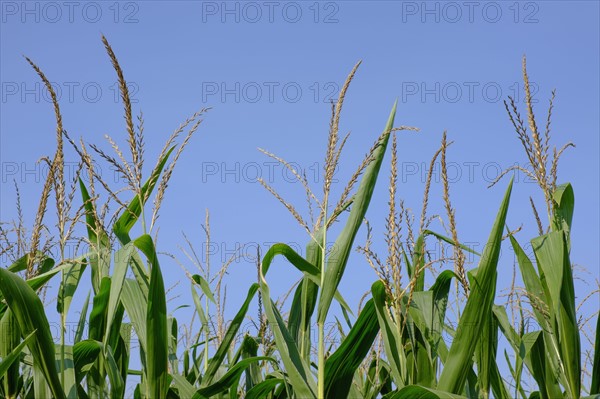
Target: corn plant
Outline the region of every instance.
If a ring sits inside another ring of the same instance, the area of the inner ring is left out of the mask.
[[[210,259],[199,260],[190,244],[189,259],[199,267],[198,273],[188,272],[193,309],[201,324],[196,332],[189,320],[187,346],[180,345],[179,322],[170,312],[155,239],[159,211],[177,160],[201,123],[205,109],[193,114],[172,133],[146,178],[144,171],[144,121],[141,114],[135,123],[124,73],[109,42],[102,36],[103,44],[118,78],[125,119],[127,157],[112,137],[106,137],[115,155],[73,138],[65,131],[57,97],[42,70],[27,58],[51,95],[56,118],[56,147],[29,238],[20,219],[15,225],[16,243],[2,246],[1,253],[11,253],[11,264],[0,270],[0,397],[121,398],[131,386],[134,398],[388,398],[550,398],[600,395],[600,321],[596,329],[589,388],[584,375],[570,252],[575,193],[571,184],[557,185],[558,160],[570,143],[549,155],[551,100],[545,132],[538,131],[524,62],[523,69],[526,90],[527,124],[523,121],[512,98],[505,105],[532,167],[524,170],[542,189],[549,219],[545,229],[532,199],[531,204],[540,235],[532,240],[534,260],[527,255],[506,223],[513,182],[508,184],[491,227],[485,250],[479,255],[460,242],[446,166],[448,143],[446,132],[430,164],[440,159],[448,232],[434,233],[428,211],[432,169],[426,181],[419,225],[401,200],[398,204],[397,162],[398,131],[418,129],[394,125],[397,107],[394,103],[384,128],[336,201],[332,201],[333,176],[348,137],[339,135],[341,112],[350,84],[360,63],[352,69],[333,108],[327,139],[322,196],[317,196],[304,176],[283,159],[263,149],[264,153],[282,163],[303,184],[309,205],[311,223],[269,185],[262,182],[308,233],[306,258],[282,242],[256,255],[258,282],[249,286],[246,297],[228,324],[222,318],[221,284],[228,262],[215,275],[210,272]],[[500,248],[508,240],[516,253],[529,307],[519,304],[519,312],[531,311],[541,327],[533,332],[511,322],[505,308],[496,304]],[[367,243],[357,248],[378,275],[355,317],[339,289],[361,226],[367,226]],[[388,147],[391,154],[388,211],[384,240],[388,252],[384,260],[373,250],[371,229],[366,217]],[[272,297],[267,274],[276,256],[282,256],[302,274],[288,311]],[[126,200],[94,171],[92,154],[111,164],[127,184],[130,195]],[[84,276],[90,276],[90,290],[83,301],[73,343],[67,344],[67,319]],[[59,279],[56,308],[61,327],[59,342],[54,342],[49,323],[50,309],[43,304],[50,280]],[[338,346],[326,346],[325,329],[334,301],[339,304],[345,323],[336,320],[342,339]],[[65,138],[81,162],[73,182],[65,181]],[[259,303],[257,332],[237,338],[255,297]],[[57,241],[43,240],[49,227],[44,220],[50,198],[55,200]],[[506,378],[498,358],[500,332],[515,353],[514,363],[505,351],[510,378]],[[66,243],[77,235],[79,225],[85,232],[79,242],[88,249],[80,257],[66,257]],[[431,260],[426,245],[432,239],[452,245],[452,253]],[[332,224],[345,221],[332,249],[326,248]],[[454,319],[447,314],[454,283],[459,313]],[[480,256],[477,267],[467,271],[465,251]],[[523,377],[532,376],[538,387],[526,387]],[[203,228],[210,243],[208,212]],[[133,331],[139,342],[138,353],[134,353]],[[58,256],[49,256],[52,245],[58,247]],[[109,204],[119,208],[109,216]],[[210,327],[216,311],[217,328]],[[75,209],[77,192],[82,205]],[[0,232],[5,242],[8,233],[2,228]],[[310,331],[316,320],[316,338]],[[18,188],[16,205],[21,216]]]

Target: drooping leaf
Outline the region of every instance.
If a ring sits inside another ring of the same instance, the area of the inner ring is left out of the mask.
[[[245,399],[260,399],[268,397],[268,395],[276,389],[279,385],[284,383],[284,380],[279,378],[269,378],[256,385],[246,393]]]
[[[566,232],[567,243],[570,243],[570,231],[571,231],[575,200],[574,195],[574,191],[570,183],[559,185],[553,194],[553,201],[556,205],[554,209],[553,231],[562,230]]]
[[[270,357],[261,356],[257,357],[254,357],[241,360],[234,365],[216,382],[197,391],[193,398],[195,399],[217,395],[226,391],[239,380],[243,372],[252,364],[257,362],[266,360],[276,362],[276,360]]]
[[[0,267],[0,290],[17,321],[21,332],[25,337],[35,332],[34,338],[28,341],[28,347],[34,359],[35,364],[45,379],[54,397],[61,399],[65,397],[55,363],[55,349],[48,321],[45,315],[44,307],[36,293],[26,282],[17,275]]]
[[[415,385],[411,385],[405,387],[398,391],[388,395],[384,396],[384,399],[466,399],[465,397],[438,390],[423,387]]]
[[[77,382],[80,383],[89,371],[98,358],[102,351],[102,343],[91,339],[87,339],[76,343],[73,348],[73,354],[76,377]]]

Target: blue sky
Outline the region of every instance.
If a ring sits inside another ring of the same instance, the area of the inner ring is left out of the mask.
[[[418,215],[420,211],[425,171],[445,129],[454,143],[449,150],[451,193],[461,240],[482,249],[508,180],[488,190],[489,183],[505,168],[527,162],[501,101],[513,95],[525,114],[520,58],[526,53],[539,122],[544,125],[551,89],[557,90],[552,127],[552,146],[572,141],[577,147],[566,152],[560,165],[559,182],[572,182],[576,193],[572,261],[588,270],[579,272],[577,286],[580,300],[595,287],[599,274],[599,56],[599,3],[595,1],[462,2],[355,1],[309,2],[134,1],[128,2],[19,2],[2,0],[0,79],[2,84],[0,155],[2,170],[0,218],[4,222],[16,217],[14,178],[19,186],[27,225],[32,225],[44,171],[35,161],[53,153],[55,125],[52,107],[36,76],[21,55],[29,55],[58,87],[65,128],[74,137],[100,144],[107,133],[125,146],[125,127],[115,85],[116,77],[100,40],[101,33],[109,39],[131,86],[135,113],[145,113],[147,166],[151,166],[169,134],[188,116],[202,107],[213,107],[178,164],[165,199],[160,218],[159,250],[176,254],[184,263],[182,232],[202,251],[204,210],[210,209],[214,265],[226,259],[238,246],[252,251],[257,243],[265,252],[271,242],[286,242],[302,252],[308,237],[291,216],[255,179],[260,176],[269,181],[290,202],[307,216],[303,189],[294,179],[257,150],[259,146],[275,153],[305,170],[314,188],[319,192],[328,127],[329,99],[335,99],[348,72],[359,59],[363,62],[350,88],[342,115],[341,132],[352,131],[338,174],[333,196],[339,195],[347,179],[381,131],[395,98],[399,101],[396,124],[421,127],[421,133],[399,133],[399,195]],[[538,187],[518,173],[507,221],[512,228],[524,225],[518,238],[523,245],[537,232],[528,201],[530,194],[543,207]],[[377,277],[358,253],[352,256],[340,290],[354,305]],[[227,279],[230,310],[237,308],[255,274],[254,264],[246,257],[232,264]],[[384,170],[367,216],[381,242],[387,208],[387,174]],[[189,287],[179,266],[166,257],[161,259],[168,286],[184,280],[174,291],[183,295],[171,302],[172,307],[189,302]],[[298,276],[279,260],[270,274],[276,296],[285,293]],[[515,257],[505,244],[501,257],[499,290],[509,285]],[[431,213],[443,213],[440,183],[432,188]],[[588,314],[598,309],[597,297],[584,307]],[[114,172],[101,163],[103,176],[114,180]],[[356,244],[364,244],[365,230],[359,233]],[[66,160],[77,162],[71,150]],[[438,223],[432,229],[443,232]]]

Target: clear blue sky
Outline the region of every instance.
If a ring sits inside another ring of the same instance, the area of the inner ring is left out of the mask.
[[[595,286],[599,264],[599,3],[595,1],[470,2],[394,2],[390,1],[274,2],[147,1],[78,3],[1,1],[1,150],[2,173],[0,220],[6,221],[16,217],[13,178],[19,183],[27,225],[32,224],[42,183],[35,161],[54,152],[55,123],[52,108],[35,74],[20,55],[29,55],[60,88],[64,126],[71,136],[99,144],[107,133],[126,146],[121,104],[116,101],[115,75],[99,38],[102,33],[109,39],[131,84],[135,113],[145,112],[148,167],[152,165],[167,136],[188,116],[205,105],[213,107],[176,168],[160,215],[159,250],[183,256],[178,249],[184,231],[200,251],[205,239],[200,227],[209,208],[215,249],[213,266],[229,256],[237,245],[253,250],[257,242],[265,252],[271,242],[285,241],[302,251],[308,237],[284,208],[255,181],[258,175],[266,179],[306,216],[304,191],[256,148],[263,147],[304,168],[315,189],[319,190],[328,127],[329,99],[334,99],[347,73],[358,60],[364,60],[349,91],[342,118],[341,132],[351,131],[335,189],[337,194],[383,127],[394,99],[400,100],[395,124],[419,126],[422,133],[399,134],[400,179],[399,194],[417,214],[420,210],[425,169],[445,130],[455,143],[449,148],[451,191],[461,240],[482,248],[508,180],[489,190],[487,185],[503,168],[527,162],[501,100],[514,95],[525,113],[520,58],[526,53],[540,124],[544,124],[550,90],[557,88],[551,142],[558,147],[571,140],[578,146],[565,153],[559,169],[559,182],[571,181],[576,192],[572,260],[589,271],[579,273],[580,299]],[[508,222],[512,229],[524,224],[518,239],[524,246],[536,231],[528,200],[531,194],[543,206],[538,188],[520,174],[514,187]],[[340,290],[355,305],[376,277],[361,255],[352,256]],[[230,310],[237,308],[255,274],[253,263],[244,258],[232,265],[227,279]],[[377,234],[381,234],[387,207],[387,171],[380,179],[368,216]],[[277,262],[270,277],[275,295],[283,294],[296,278],[283,261]],[[499,290],[509,285],[513,266],[513,254],[505,244],[501,257]],[[164,256],[162,263],[168,286],[185,277],[178,266]],[[439,184],[432,189],[431,213],[443,213]],[[184,281],[176,290],[183,294],[170,305],[190,303],[188,283]],[[588,314],[598,309],[598,297],[587,306]],[[104,177],[114,179],[113,171],[102,163]],[[356,244],[364,244],[365,232],[361,231]],[[77,161],[71,150],[67,160]]]

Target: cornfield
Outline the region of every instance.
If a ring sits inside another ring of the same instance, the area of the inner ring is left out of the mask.
[[[425,183],[422,210],[417,221],[399,199],[398,150],[399,132],[419,129],[395,125],[396,107],[394,103],[383,129],[338,198],[331,198],[333,176],[348,136],[339,136],[339,126],[344,100],[359,63],[350,72],[331,111],[322,185],[317,191],[288,161],[266,150],[262,151],[295,175],[305,191],[311,211],[310,221],[267,182],[260,182],[307,232],[306,257],[284,243],[273,244],[265,254],[256,253],[256,282],[246,287],[247,295],[228,323],[223,318],[222,281],[228,265],[224,264],[216,273],[205,266],[197,274],[186,270],[194,315],[201,325],[192,329],[190,320],[178,321],[169,307],[156,237],[160,208],[177,162],[209,109],[202,109],[188,118],[169,137],[149,176],[144,176],[144,117],[134,118],[127,83],[118,60],[106,38],[101,38],[117,75],[124,112],[127,148],[122,150],[111,137],[106,137],[114,153],[70,136],[64,128],[59,103],[48,78],[32,60],[26,59],[51,94],[56,118],[56,146],[42,190],[33,226],[26,230],[21,220],[0,224],[2,239],[0,252],[15,260],[0,267],[0,398],[123,398],[131,390],[133,398],[423,398],[600,398],[600,318],[593,314],[584,321],[597,320],[590,354],[584,351],[581,339],[582,320],[576,300],[570,250],[575,197],[572,185],[557,182],[559,158],[573,144],[550,148],[550,124],[554,97],[553,93],[544,129],[534,114],[525,60],[522,65],[526,96],[525,118],[512,98],[505,101],[506,111],[531,168],[510,167],[493,183],[506,186],[494,206],[497,210],[482,254],[460,242],[447,172],[449,141],[445,132],[430,164],[440,161],[446,232],[434,232],[429,208],[432,167]],[[534,238],[521,237],[506,224],[513,187],[511,175],[517,168],[537,183],[545,201],[540,211],[532,199],[530,205],[540,233]],[[377,276],[359,309],[351,309],[338,289],[353,250],[364,255],[364,267],[372,267]],[[374,235],[366,216],[383,167],[385,152],[390,152],[387,213],[383,235],[386,255],[373,250]],[[518,318],[510,317],[505,306],[496,305],[501,246],[513,249],[524,288],[511,287]],[[268,270],[277,256],[303,276],[296,286],[290,280],[290,306],[272,296]],[[128,199],[99,175],[93,165],[99,160],[110,164],[127,183]],[[55,311],[45,304],[49,282],[57,283],[56,314],[60,321],[60,340],[56,343],[48,323]],[[70,146],[78,156],[79,167],[74,181],[65,180],[65,146]],[[240,331],[252,304],[259,306],[255,332]],[[75,240],[88,250],[81,256],[69,258],[65,243]],[[452,251],[431,257],[426,245],[443,241]],[[334,318],[340,340],[334,345],[328,344],[326,328]],[[80,316],[71,340],[67,321],[74,304]],[[83,300],[73,301],[83,279],[89,279],[91,288]],[[52,208],[56,215],[56,226],[46,225],[44,216]],[[478,267],[467,269],[466,254],[478,258]],[[357,236],[361,227],[367,231],[366,242],[359,244]],[[210,243],[209,214],[203,228]],[[210,263],[193,255],[189,256],[200,266]],[[533,327],[523,322],[529,315],[538,323]],[[333,315],[333,306],[341,308],[342,320]],[[184,341],[180,326],[190,326]],[[528,240],[532,254],[523,249]]]

